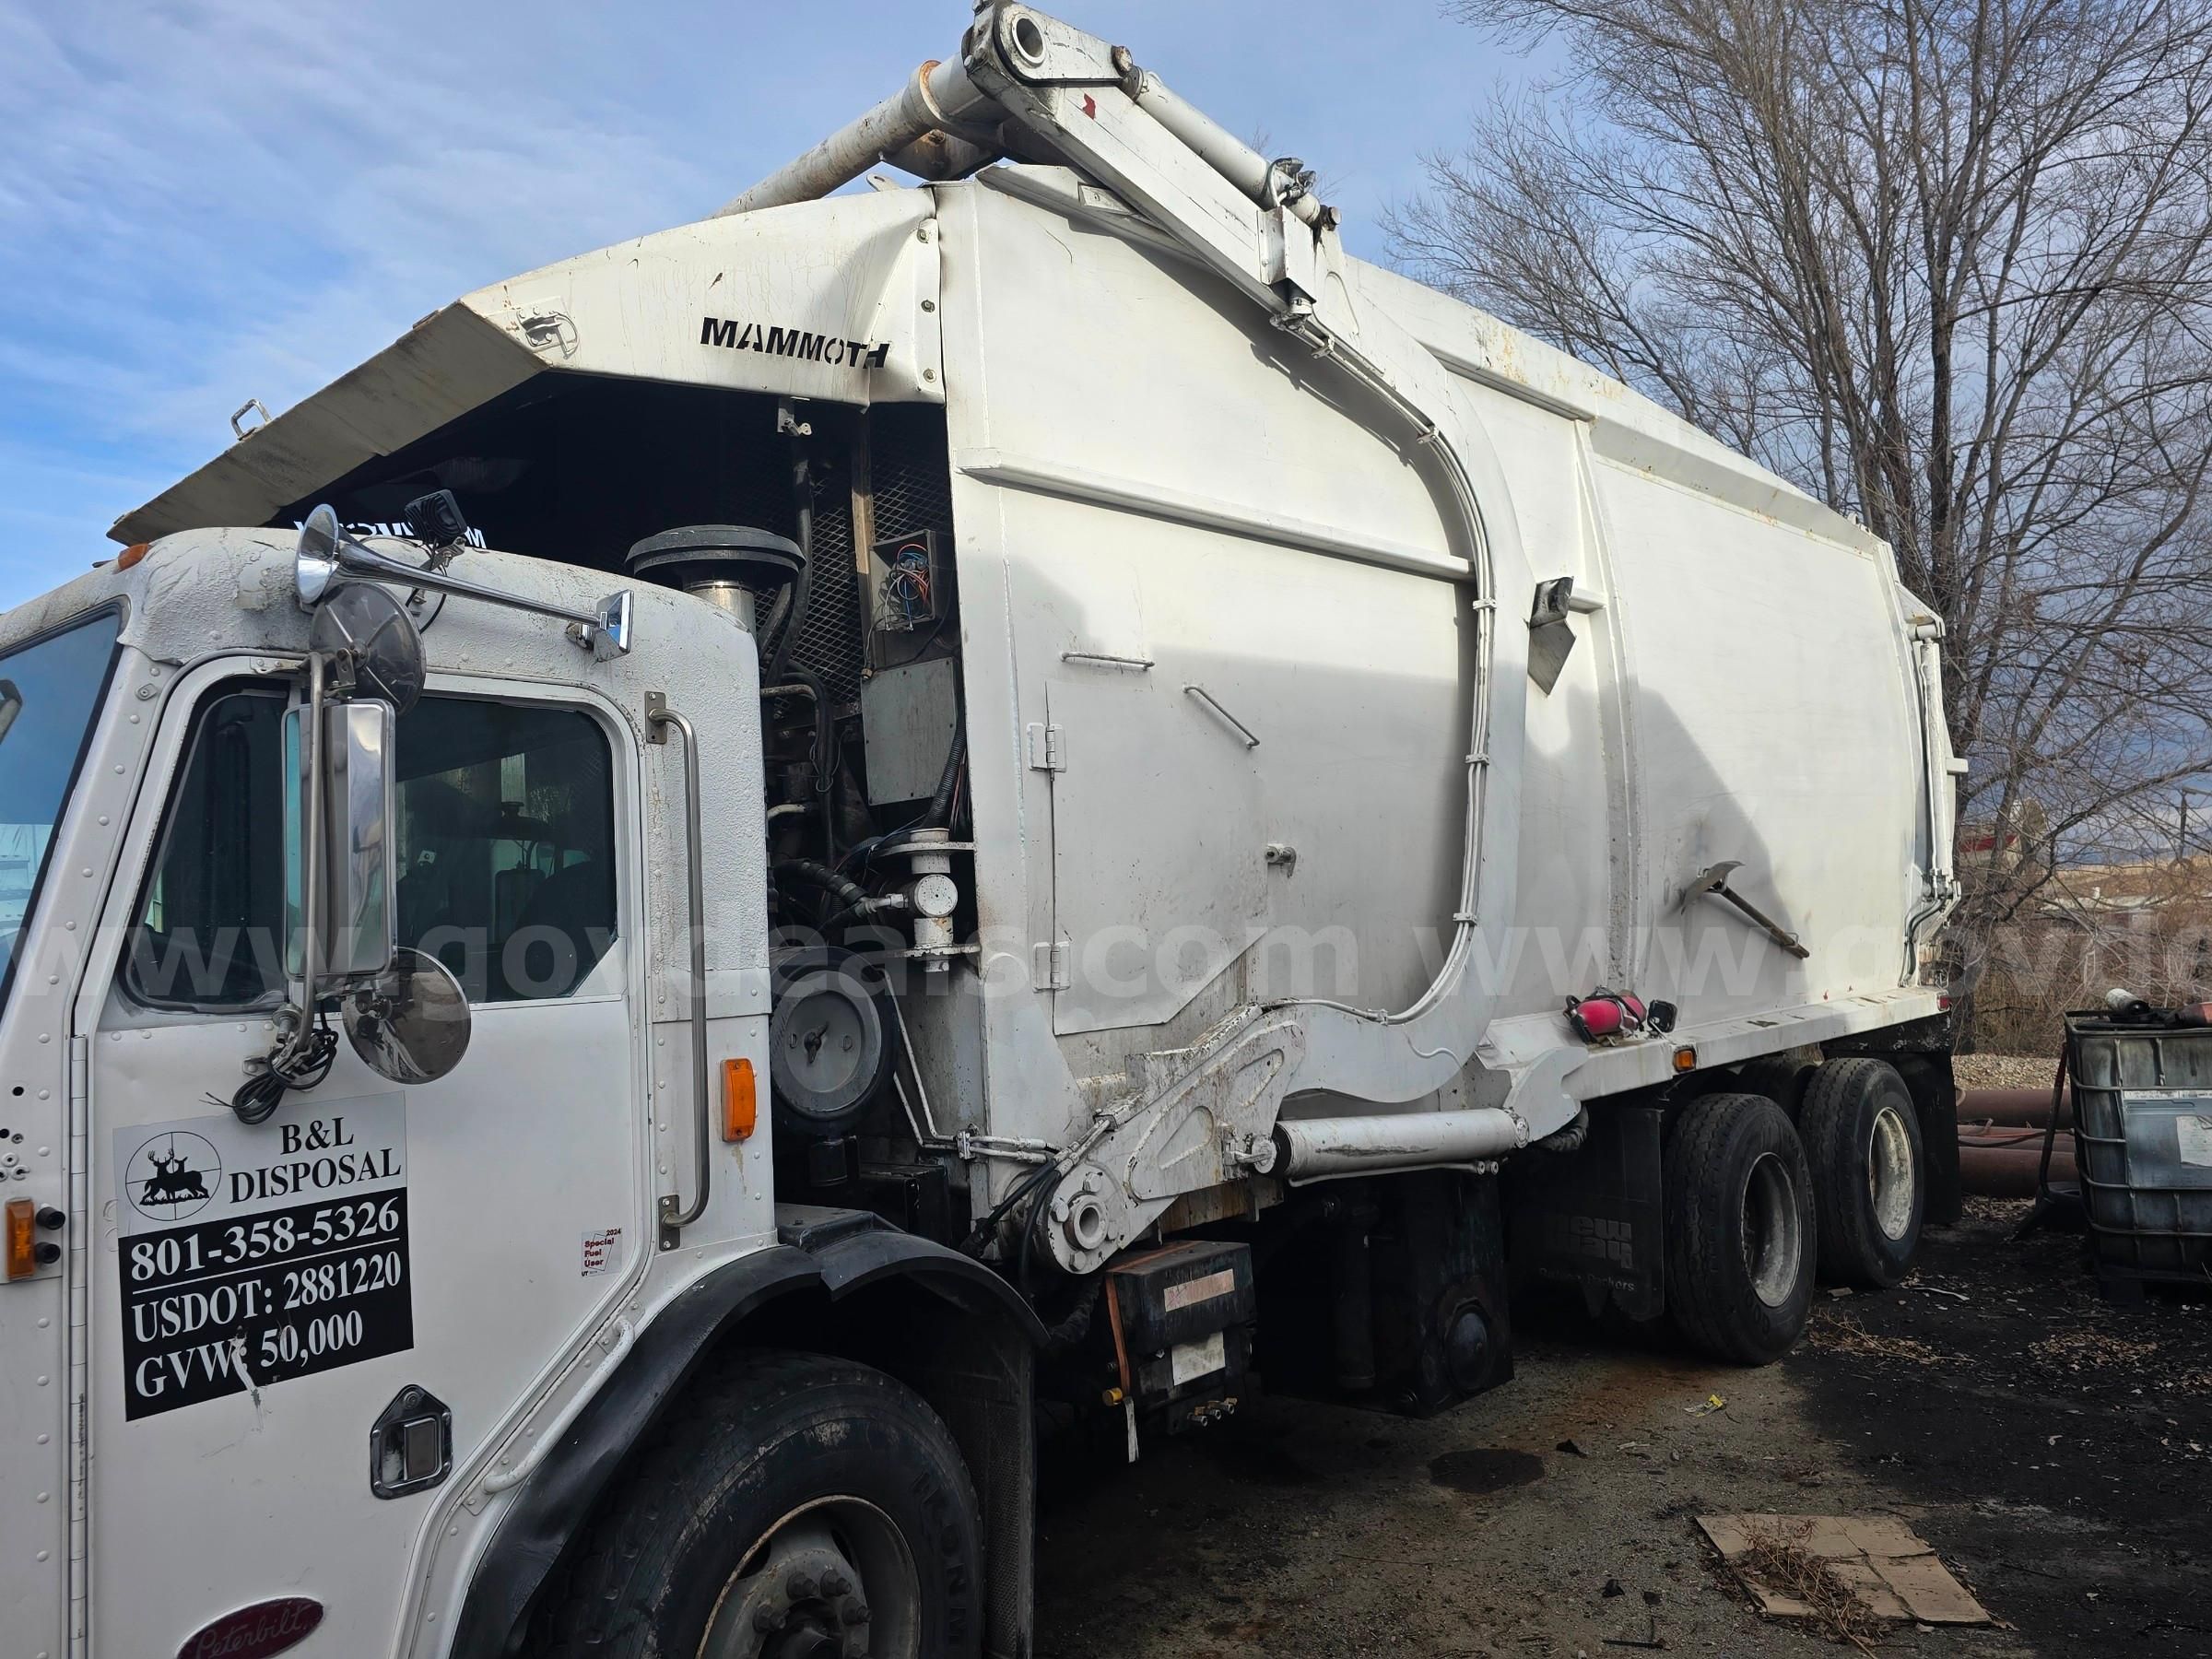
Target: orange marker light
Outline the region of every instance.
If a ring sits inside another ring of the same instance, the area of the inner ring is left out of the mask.
[[[726,1142],[735,1142],[750,1137],[757,1124],[757,1095],[754,1067],[749,1059],[735,1058],[724,1061],[723,1065],[724,1100],[723,1139]]]
[[[143,542],[126,547],[114,561],[114,567],[119,571],[129,570],[145,558],[150,547],[150,543]]]
[[[1678,1073],[1689,1073],[1697,1067],[1697,1052],[1693,1045],[1676,1048],[1673,1053],[1673,1069]]]
[[[35,1202],[28,1197],[6,1200],[5,1215],[6,1277],[10,1280],[30,1277],[38,1267],[35,1245]]]

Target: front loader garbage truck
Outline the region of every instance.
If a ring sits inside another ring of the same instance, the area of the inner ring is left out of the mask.
[[[9,1656],[653,1654],[904,1658],[1030,1653],[1035,1410],[1055,1401],[1131,1455],[1167,1455],[1266,1388],[1430,1414],[1509,1379],[1512,1295],[1543,1285],[1733,1363],[1772,1360],[1802,1330],[1815,1280],[1893,1284],[1946,1203],[1950,1074],[1937,934],[1956,889],[1938,627],[1865,532],[1606,379],[1459,304],[1347,255],[1307,171],[1241,146],[1119,49],[1025,6],[989,0],[947,58],[715,216],[470,293],[118,523],[119,555],[0,618],[0,1621]]]

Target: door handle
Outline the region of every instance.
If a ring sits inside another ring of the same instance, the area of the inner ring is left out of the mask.
[[[1247,748],[1257,748],[1261,739],[1232,714],[1216,699],[1200,685],[1185,684],[1182,688],[1186,694],[1192,696],[1233,729],[1243,741]]]

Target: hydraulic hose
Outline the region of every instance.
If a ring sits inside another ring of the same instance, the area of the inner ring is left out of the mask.
[[[824,934],[831,933],[848,922],[903,910],[908,903],[903,894],[872,895],[855,882],[815,860],[796,859],[781,862],[772,867],[778,880],[813,888],[826,896],[829,905],[820,912],[819,926]]]
[[[944,768],[923,820],[924,827],[942,828],[947,825],[959,770],[966,757],[966,735],[963,724],[956,731]]]
[[[791,601],[785,624],[773,647],[773,654],[765,674],[766,683],[774,684],[782,678],[793,645],[806,623],[809,601],[813,512],[813,490],[809,464],[804,452],[794,441],[794,482],[796,541],[801,556],[798,570],[789,590]]]
[[[851,910],[869,902],[870,895],[855,882],[818,861],[801,858],[778,862],[772,869],[780,883],[793,883],[812,888],[834,900],[841,910]]]

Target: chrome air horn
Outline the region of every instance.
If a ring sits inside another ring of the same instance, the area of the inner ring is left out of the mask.
[[[338,580],[348,578],[382,582],[474,599],[568,621],[571,638],[602,661],[628,653],[631,643],[632,594],[627,590],[607,596],[591,612],[576,611],[555,604],[512,594],[453,576],[440,568],[418,568],[370,547],[344,530],[334,509],[325,504],[312,510],[301,529],[295,557],[295,589],[300,606],[312,611]]]

